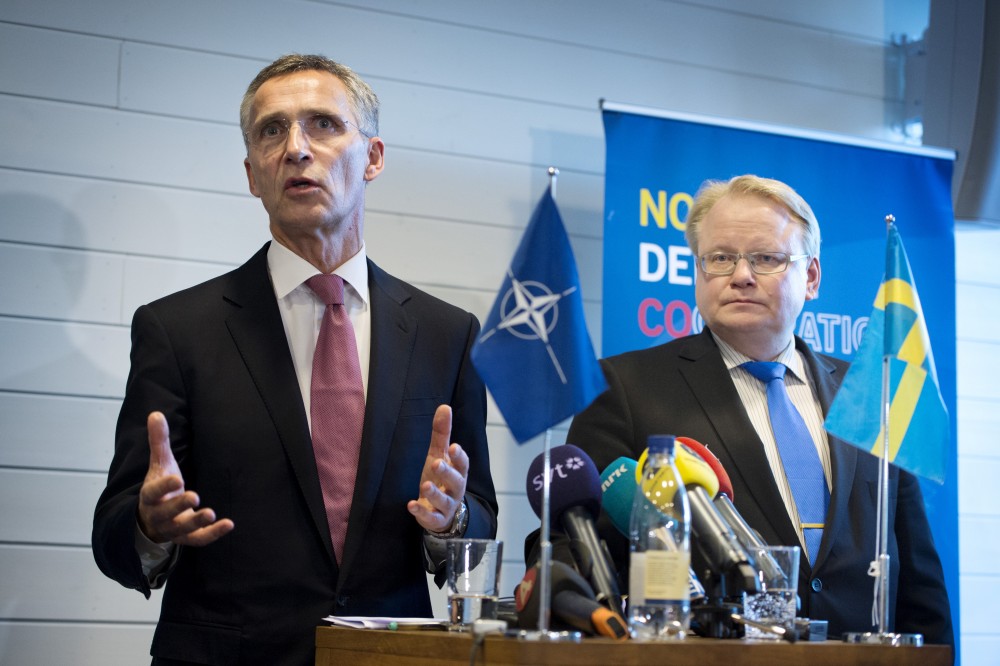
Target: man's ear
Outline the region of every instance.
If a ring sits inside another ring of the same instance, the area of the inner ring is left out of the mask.
[[[818,257],[810,257],[807,272],[806,301],[818,299],[819,291],[819,287],[821,279],[821,271],[820,262]]]
[[[364,177],[366,181],[372,181],[381,173],[384,167],[384,153],[385,147],[384,142],[377,136],[369,139],[368,152],[368,163],[366,167]]]
[[[255,178],[249,158],[245,158],[244,161],[245,168],[248,181],[248,186],[250,193],[254,196],[259,198],[260,196],[256,186]]]

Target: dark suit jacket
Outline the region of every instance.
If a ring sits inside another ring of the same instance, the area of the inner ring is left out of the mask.
[[[625,353],[601,361],[610,388],[573,420],[567,440],[589,453],[600,471],[621,455],[637,459],[651,434],[688,435],[712,449],[732,479],[735,507],[769,544],[799,545],[798,537],[778,491],[761,443],[747,415],[712,336],[708,330],[649,349]],[[799,592],[802,604],[799,616],[828,620],[831,636],[847,631],[875,631],[871,619],[874,579],[866,574],[876,551],[876,519],[879,459],[831,436],[829,440],[833,484],[822,544],[813,567],[804,555],[800,562]],[[942,567],[933,544],[917,478],[891,466],[889,511],[891,571],[890,611],[896,632],[923,632],[926,642],[953,643],[951,620]],[[798,338],[796,348],[803,354],[825,414],[849,364],[814,353]],[[621,572],[627,570],[628,544],[604,515],[599,524]]]
[[[305,411],[267,268],[266,247],[233,272],[139,308],[133,320],[131,365],[107,486],[96,508],[93,536],[94,557],[103,572],[125,586],[150,594],[134,545],[137,495],[148,465],[147,414],[155,409],[165,412],[173,447],[188,488],[198,492],[203,505],[234,521],[235,530],[209,547],[182,547],[167,582],[151,653],[158,659],[211,664],[313,664],[315,628],[325,615],[429,616],[431,611],[424,564],[421,529],[405,507],[417,495],[436,406],[449,403],[454,409],[452,440],[462,444],[471,460],[466,497],[471,511],[467,536],[495,537],[497,508],[485,435],[485,391],[468,358],[480,326],[475,317],[409,286],[369,263],[372,332],[368,395],[361,452],[342,564],[339,568],[333,554]]]

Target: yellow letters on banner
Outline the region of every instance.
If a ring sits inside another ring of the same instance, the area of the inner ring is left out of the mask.
[[[686,226],[679,210],[682,204],[689,208],[693,201],[692,195],[682,192],[677,192],[670,197],[668,205],[667,191],[659,189],[655,202],[651,191],[643,187],[640,191],[640,226],[649,227],[649,218],[651,214],[657,227],[666,230],[668,218],[672,227],[679,231],[683,232]]]

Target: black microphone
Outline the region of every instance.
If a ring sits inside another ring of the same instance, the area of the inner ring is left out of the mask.
[[[590,583],[599,601],[612,611],[621,612],[622,600],[617,581],[617,574],[606,547],[597,535],[595,524],[601,505],[601,479],[595,465],[588,455],[576,446],[566,444],[552,448],[550,455],[550,513],[552,521],[560,526],[570,539],[570,546],[577,568]],[[544,452],[532,461],[527,478],[527,493],[529,501],[537,516],[541,516],[542,508]]]
[[[562,562],[552,560],[550,569],[551,619],[550,628],[558,631],[567,630],[578,630],[589,635],[601,635],[617,640],[627,640],[629,636],[627,626],[621,615],[605,607],[596,601],[593,591],[585,579],[570,566]],[[538,627],[540,598],[535,592],[540,568],[536,563],[526,574],[515,590],[515,598],[517,613],[517,626],[522,629],[534,629]]]
[[[704,445],[693,439],[685,438],[684,444],[710,466],[719,480],[719,491],[712,501],[718,511],[748,553],[752,555],[757,563],[769,578],[779,577],[781,573],[780,567],[769,554],[761,551],[767,544],[755,529],[750,526],[738,511],[733,503],[734,494],[731,480],[720,460]]]

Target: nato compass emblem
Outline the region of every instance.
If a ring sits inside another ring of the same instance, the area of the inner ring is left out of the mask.
[[[496,327],[484,333],[480,342],[485,342],[498,331],[504,330],[516,337],[526,341],[539,340],[544,344],[555,371],[564,385],[568,383],[560,364],[552,348],[549,335],[556,327],[559,317],[558,301],[576,291],[577,287],[573,286],[560,293],[555,293],[546,285],[537,281],[518,281],[508,269],[508,274],[511,280],[511,287],[503,296],[499,309],[500,321]]]

